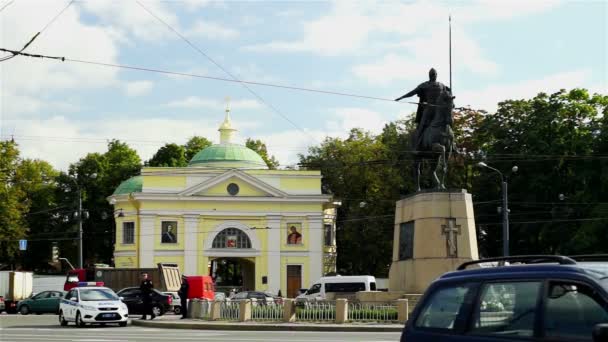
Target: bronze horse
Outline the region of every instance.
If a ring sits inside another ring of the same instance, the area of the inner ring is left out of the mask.
[[[452,115],[452,111],[454,107],[453,97],[449,89],[444,89],[439,96],[436,104],[423,104],[428,107],[425,109],[419,127],[412,136],[412,143],[414,158],[414,175],[417,191],[421,191],[420,181],[421,171],[421,167],[424,160],[430,160],[436,164],[433,170],[433,179],[437,190],[445,190],[445,180],[448,170],[448,161],[451,156],[452,152],[456,151],[454,143],[454,134],[452,128],[453,119]],[[441,177],[437,174],[442,171]]]

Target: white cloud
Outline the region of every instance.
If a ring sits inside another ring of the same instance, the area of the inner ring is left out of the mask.
[[[139,96],[143,95],[147,93],[152,89],[154,84],[152,81],[145,80],[141,80],[139,81],[129,82],[125,85],[125,89],[127,96]]]
[[[484,85],[481,89],[462,90],[456,94],[456,106],[470,106],[477,109],[484,109],[490,112],[496,111],[498,102],[510,99],[528,99],[533,97],[540,92],[551,93],[559,91],[561,89],[570,89],[580,87],[589,89],[591,92],[602,90],[600,85],[589,87],[591,72],[590,70],[574,70],[576,71],[562,72],[547,76],[540,79],[522,81],[509,83]]]
[[[328,120],[327,129],[330,131],[342,132],[346,133],[353,128],[359,128],[376,134],[380,133],[387,122],[380,113],[368,109],[352,107],[353,108],[337,108],[332,110],[333,114],[333,119]]]
[[[198,20],[191,29],[188,30],[188,36],[198,36],[203,37],[208,39],[219,40],[228,40],[237,38],[239,35],[239,31],[229,28],[217,23],[209,21],[202,21]]]
[[[196,96],[189,96],[182,99],[172,101],[166,104],[167,107],[176,108],[205,108],[218,111],[222,110],[226,108],[226,101],[219,101],[215,99],[204,98]],[[230,100],[230,104],[231,110],[252,109],[256,109],[261,108],[261,104],[255,100],[247,99],[243,99],[239,100]]]

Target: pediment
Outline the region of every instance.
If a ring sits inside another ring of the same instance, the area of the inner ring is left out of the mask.
[[[195,185],[179,193],[180,196],[194,196],[217,197],[288,197],[286,193],[244,172],[237,170],[230,170],[222,174]],[[229,184],[235,184],[238,188],[238,192],[234,195],[229,192]]]

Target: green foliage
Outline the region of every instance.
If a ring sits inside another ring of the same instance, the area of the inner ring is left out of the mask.
[[[353,321],[398,321],[398,313],[397,309],[393,308],[364,308],[362,309],[355,309],[349,310],[349,315]]]
[[[198,152],[199,152],[208,147],[212,145],[212,142],[207,139],[203,137],[198,136],[194,136],[188,140],[188,142],[184,145],[185,151],[185,158],[188,163]]]
[[[184,167],[188,165],[188,161],[185,156],[185,148],[173,143],[169,143],[171,144],[166,144],[157,151],[154,155],[147,163],[148,166],[155,167]]]
[[[246,141],[246,146],[256,152],[260,155],[267,165],[269,169],[275,169],[279,166],[279,162],[274,157],[269,155],[267,149],[266,144],[259,140],[255,140],[248,138]]]

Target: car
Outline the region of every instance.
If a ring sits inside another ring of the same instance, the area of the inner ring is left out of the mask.
[[[122,297],[124,302],[128,306],[130,314],[135,314],[142,315],[144,312],[144,305],[142,297],[142,293],[139,287],[131,287],[120,290],[117,294]],[[173,299],[171,295],[166,295],[153,288],[152,293],[152,302],[151,300],[152,311],[155,316],[161,316],[167,312],[170,311],[173,303]]]
[[[275,296],[269,293],[258,291],[244,291],[235,294],[229,298],[232,300],[256,299],[259,306],[260,305],[265,305],[282,304],[282,297]]]
[[[401,341],[413,342],[422,341],[467,341],[472,342],[515,341],[608,341],[608,306],[608,256],[580,256],[570,257],[555,255],[532,255],[495,258],[466,262],[455,271],[444,274],[431,284],[410,316],[401,336]]]
[[[172,297],[172,303],[168,311],[173,311],[176,315],[180,315],[182,311],[181,304],[181,299],[177,293],[175,292],[164,292],[162,293],[166,295]]]
[[[2,296],[0,296],[0,312],[1,314],[4,310],[5,312],[6,306],[6,302],[5,304],[4,297]]]
[[[27,315],[31,313],[41,314],[46,313],[50,313],[57,314],[59,311],[59,305],[61,300],[64,296],[66,292],[60,291],[43,291],[28,298],[18,303],[17,311],[23,315]]]
[[[73,322],[79,327],[83,327],[87,324],[97,324],[116,323],[122,327],[126,326],[128,321],[129,313],[127,305],[123,303],[113,290],[109,288],[100,286],[84,286],[71,289],[60,302],[59,309],[59,321],[61,326],[66,326],[69,322]]]

